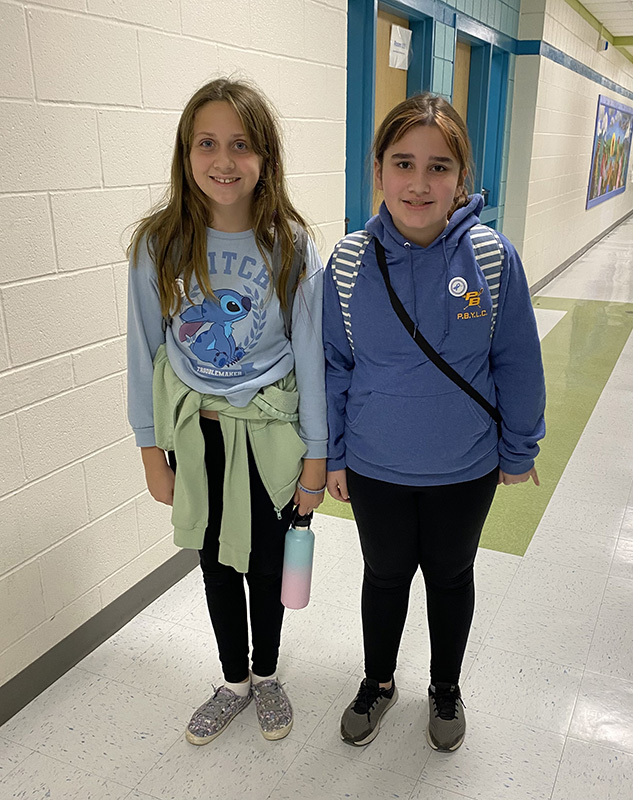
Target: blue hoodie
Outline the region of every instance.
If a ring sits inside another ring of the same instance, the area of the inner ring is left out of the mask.
[[[384,202],[365,228],[384,245],[392,285],[411,318],[438,353],[500,411],[503,419],[501,440],[490,416],[429,361],[404,328],[391,306],[372,243],[366,249],[350,303],[354,346],[353,354],[347,339],[330,261],[325,278],[323,318],[329,434],[328,471],[348,467],[367,477],[405,485],[443,485],[480,478],[498,466],[509,474],[523,474],[531,469],[539,449],[537,442],[544,436],[545,391],[539,339],[526,278],[516,249],[501,235],[505,253],[495,331],[490,339],[492,305],[487,283],[477,263],[468,231],[478,220],[484,199],[474,194],[466,207],[457,210],[440,236],[425,249],[405,239],[396,228]],[[465,281],[469,298],[451,295],[447,287],[457,276]]]

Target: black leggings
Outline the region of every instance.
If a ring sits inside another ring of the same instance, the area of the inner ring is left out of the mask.
[[[225,681],[238,683],[249,676],[249,651],[248,620],[244,582],[244,575],[229,566],[218,563],[219,538],[223,506],[222,494],[225,460],[223,439],[219,422],[201,417],[200,422],[205,441],[205,463],[208,480],[209,504],[209,517],[200,559],[209,611],[218,646]],[[283,509],[279,520],[272,502],[262,483],[249,444],[248,451],[251,504],[251,550],[248,571],[245,576],[249,589],[249,604],[252,641],[252,669],[255,674],[265,677],[276,672],[284,610],[280,598],[285,534],[289,527],[293,506],[292,501]]]
[[[362,613],[366,675],[383,683],[390,681],[395,671],[398,651],[407,613],[411,582],[419,565],[425,579],[431,650],[431,682],[458,683],[474,609],[473,567],[482,528],[496,489],[498,473],[496,469],[482,478],[458,484],[420,487],[402,486],[365,477],[348,469],[347,476],[350,498],[359,531],[365,565],[362,595]]]

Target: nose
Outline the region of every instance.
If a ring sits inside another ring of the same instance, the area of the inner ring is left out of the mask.
[[[234,161],[231,153],[228,148],[219,148],[216,151],[214,161],[213,163],[215,168],[221,171],[230,171],[234,165]]]
[[[250,299],[246,296],[242,296],[241,299],[242,304],[243,308],[247,311],[250,311],[252,304]]]
[[[430,182],[424,170],[413,174],[411,177],[409,188],[415,195],[420,195],[428,193],[430,189]]]

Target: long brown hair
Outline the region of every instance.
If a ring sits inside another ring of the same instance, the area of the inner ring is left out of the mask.
[[[207,297],[215,297],[209,281],[207,255],[207,226],[211,223],[207,198],[194,181],[189,158],[193,137],[195,114],[207,103],[221,101],[229,102],[241,120],[254,152],[262,158],[261,174],[254,191],[252,213],[253,228],[257,244],[273,284],[270,259],[275,237],[280,237],[282,265],[275,289],[284,310],[287,304],[287,285],[294,254],[293,233],[289,224],[292,220],[307,229],[308,225],[290,201],[285,182],[282,159],[281,135],[277,118],[270,105],[259,90],[242,80],[220,78],[207,83],[194,93],[183,110],[178,126],[171,167],[171,178],[167,196],[158,208],[142,219],[134,231],[128,252],[136,264],[140,245],[144,240],[157,271],[161,310],[165,317],[175,314],[180,309],[181,297],[176,279],[181,277],[187,299],[191,302],[189,288],[192,275]]]
[[[442,97],[427,92],[410,97],[395,106],[384,119],[375,134],[372,152],[375,159],[381,166],[386,148],[399,141],[414,126],[435,126],[440,130],[449,148],[459,163],[460,177],[455,197],[448,214],[448,218],[459,208],[467,205],[469,192],[466,183],[472,184],[472,152],[466,125],[458,113],[450,103]],[[467,171],[466,179],[462,179],[463,170]]]

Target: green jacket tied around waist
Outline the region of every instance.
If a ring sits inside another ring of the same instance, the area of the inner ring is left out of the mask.
[[[213,410],[218,412],[225,450],[225,469],[223,491],[223,511],[220,535],[219,561],[243,573],[248,571],[251,540],[251,518],[247,444],[247,435],[261,479],[278,513],[293,497],[302,467],[302,458],[307,448],[298,434],[298,397],[294,371],[275,383],[261,390],[245,408],[236,408],[223,397],[198,393],[182,382],[171,368],[164,345],[160,345],[154,360],[153,389],[154,423],[157,446],[164,450],[174,450],[177,462],[172,517],[175,545],[185,548],[202,549],[208,518],[208,508],[214,497],[209,497],[204,459],[205,444],[199,421],[199,410]]]

